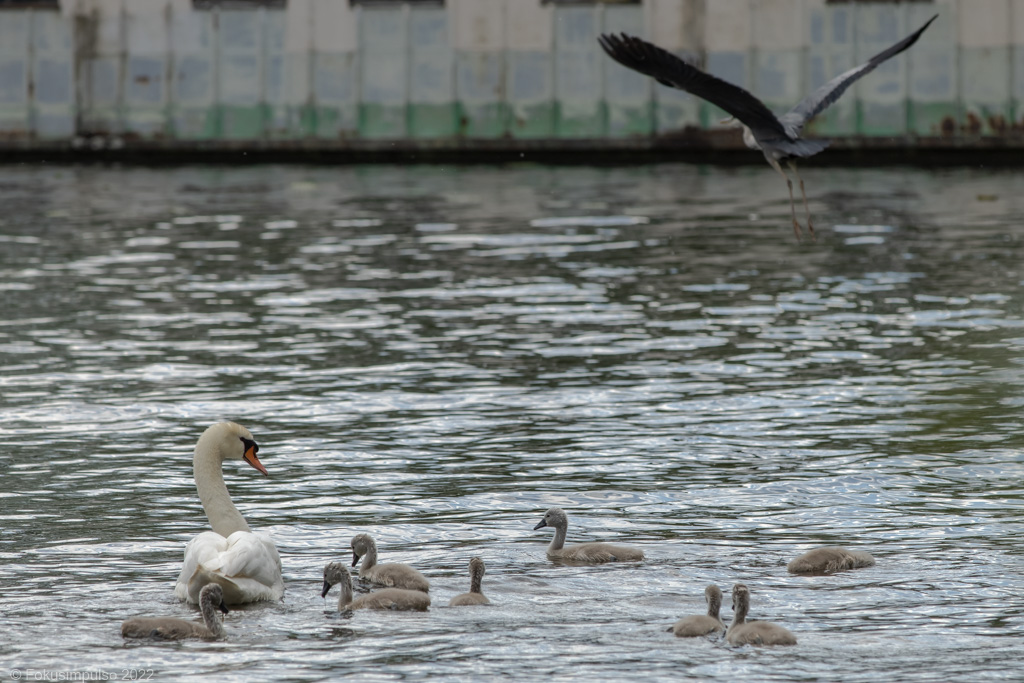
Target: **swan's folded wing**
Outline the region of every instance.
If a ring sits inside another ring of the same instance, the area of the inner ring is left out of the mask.
[[[269,587],[282,583],[282,569],[279,554],[272,540],[264,535],[239,530],[227,538],[228,548],[213,561],[202,563],[205,569],[216,572],[233,579],[248,579]]]
[[[197,604],[200,589],[208,583],[215,582],[222,586],[226,604],[234,604],[262,600],[280,600],[284,590],[280,557],[272,540],[265,536],[247,531],[238,531],[225,538],[214,532],[203,532],[193,539],[186,548],[185,559],[182,570],[175,588],[175,595],[180,599]]]
[[[175,586],[175,596],[182,600],[189,600],[189,581],[199,566],[216,561],[219,555],[229,548],[228,539],[215,532],[207,531],[199,534],[188,543],[185,550],[183,565]],[[192,598],[191,603],[197,600]]]

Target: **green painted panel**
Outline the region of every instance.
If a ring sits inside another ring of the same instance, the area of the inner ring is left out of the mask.
[[[364,138],[371,139],[401,139],[407,136],[407,107],[403,104],[392,104],[364,103],[359,106],[359,135]]]
[[[459,103],[460,121],[459,131],[461,135],[471,138],[497,138],[506,135],[508,117],[507,105],[501,102],[472,104]]]
[[[961,99],[963,103],[962,120],[964,132],[970,135],[994,135],[1006,127],[1008,121],[1012,120],[1009,94],[1007,84],[1012,83],[1011,64],[1011,50],[1008,46],[983,48],[960,48]]]
[[[626,106],[613,103],[607,103],[607,130],[609,136],[614,137],[647,136],[654,132],[655,124],[652,102],[637,106],[631,105]]]
[[[268,114],[266,106],[261,104],[247,106],[243,105],[224,105],[220,106],[221,114],[221,122],[222,134],[225,139],[254,139],[263,137]]]
[[[9,10],[3,12],[3,21],[0,21],[0,133],[5,137],[28,137],[30,126],[29,97],[29,11]]]
[[[908,107],[908,123],[910,131],[917,135],[934,137],[943,136],[951,136],[960,132],[958,119],[960,108],[957,102],[926,102],[909,102]]]
[[[316,109],[309,105],[291,105],[285,107],[283,130],[270,132],[278,137],[298,139],[316,137]]]
[[[803,51],[799,49],[783,50],[758,50],[754,52],[753,67],[753,91],[777,116],[790,110],[806,94],[802,76]]]
[[[1019,130],[1024,127],[1024,101],[1015,98],[1011,100],[1012,125],[1015,129]]]
[[[57,12],[35,12],[30,14],[32,87],[30,91],[33,101],[30,109],[32,124],[37,137],[47,139],[69,138],[75,134],[77,113],[76,84],[76,58],[74,47],[73,23]]]
[[[554,137],[557,123],[557,105],[553,102],[548,101],[531,104],[524,104],[516,105],[510,112],[509,131],[512,137],[522,139],[544,139]]]
[[[831,108],[820,114],[805,125],[804,132],[805,137],[828,137],[850,135],[857,127],[856,106],[852,108]]]
[[[314,123],[314,135],[319,138],[328,139],[338,139],[354,137],[358,135],[357,121],[358,117],[358,110],[353,106],[338,106],[320,105],[315,107],[313,115]]]
[[[557,117],[554,99],[553,56],[542,50],[522,51],[511,50],[506,53],[505,96],[509,106],[509,134],[515,138],[528,139],[554,138]]]
[[[113,105],[94,105],[84,109],[82,113],[82,124],[85,129],[79,132],[106,134],[121,134],[124,129],[123,122],[125,115],[124,108],[114,103]]]
[[[617,138],[647,136],[653,132],[655,124],[651,91],[655,87],[663,87],[652,80],[620,65],[605,61],[603,72],[603,91],[607,114],[606,135]],[[604,9],[603,30],[609,32],[623,32],[642,36],[645,32],[644,14],[635,7],[610,5]]]
[[[220,112],[215,108],[176,107],[170,126],[170,134],[177,139],[190,140],[214,140],[220,137]]]
[[[809,43],[807,50],[805,85],[799,99],[855,65],[855,9],[847,5],[831,5],[820,8],[808,9]],[[856,105],[856,86],[805,126],[805,135],[827,137],[849,135],[856,133],[857,120]],[[789,105],[796,105],[796,100]]]
[[[857,108],[857,129],[861,134],[869,136],[899,136],[907,133],[907,126],[908,116],[905,102],[894,104],[860,101]]]
[[[967,135],[973,135],[990,136],[1002,134],[1005,130],[1009,121],[1013,121],[1010,101],[1000,103],[963,103],[961,119],[961,132]]]
[[[676,133],[693,126],[700,126],[702,105],[699,99],[684,92],[658,85],[654,90],[655,98],[653,111],[655,131],[660,134]]]
[[[603,137],[607,129],[607,112],[605,103],[601,102],[590,106],[575,106],[564,103],[558,103],[557,110],[556,133],[558,137],[567,138],[592,138]]]
[[[872,136],[901,136],[908,132],[907,92],[908,72],[906,55],[900,55],[883,63],[852,87],[857,100],[857,130],[860,134]],[[855,64],[863,63],[903,38],[910,32],[902,8],[894,3],[866,3],[859,6],[855,14]]]
[[[359,90],[356,53],[352,52],[332,53],[328,52],[317,52],[312,55],[312,96],[314,100],[313,129],[316,137],[328,139],[350,138],[358,135],[359,121]]]
[[[409,106],[408,117],[409,134],[413,139],[449,138],[457,135],[459,130],[459,115],[458,108],[453,104],[414,104]]]

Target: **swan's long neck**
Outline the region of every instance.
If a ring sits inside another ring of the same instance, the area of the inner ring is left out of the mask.
[[[370,542],[368,545],[360,567],[360,572],[361,574],[372,568],[377,563],[377,549],[375,543]]]
[[[339,591],[338,607],[339,611],[343,611],[352,601],[353,597],[353,592],[351,579],[346,576],[337,584]]]
[[[561,550],[564,546],[567,530],[567,524],[563,524],[555,527],[555,534],[551,543],[549,546],[549,552]]]
[[[470,593],[482,593],[482,583],[483,571],[475,568],[471,573],[471,584]]]
[[[218,614],[216,605],[209,599],[201,600],[201,611],[206,628],[217,637],[223,636],[225,632],[222,622]]]
[[[721,597],[714,593],[709,599],[708,604],[708,616],[709,616],[715,619],[720,619]]]
[[[745,623],[745,618],[749,609],[749,605],[746,600],[740,600],[735,607],[734,616],[730,626],[736,626]]]
[[[221,458],[218,453],[200,440],[195,449],[193,467],[197,491],[205,512],[214,531],[226,538],[236,531],[251,531],[244,518],[233,504],[223,479]]]

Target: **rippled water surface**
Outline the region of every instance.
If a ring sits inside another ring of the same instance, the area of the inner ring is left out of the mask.
[[[1021,414],[1024,401],[1024,172],[814,169],[805,173],[819,235],[816,244],[793,239],[785,188],[770,168],[718,169],[676,165],[599,169],[523,167],[0,168],[0,512],[1,672],[153,670],[156,679],[215,676],[217,680],[326,680],[349,674],[364,680],[620,678],[734,680],[1019,680],[1024,666],[1024,499]],[[237,461],[224,465],[229,488],[252,527],[273,535],[283,559],[285,600],[231,611],[224,642],[124,643],[118,625],[130,615],[194,616],[171,593],[187,540],[208,526],[192,482],[191,450],[203,428],[221,419],[237,419],[256,434],[269,479]],[[434,605],[428,614],[340,613],[319,595],[323,564],[349,557],[348,540],[359,531],[375,535],[384,561],[411,562],[431,579]],[[783,623],[800,638],[795,648],[760,649],[676,638],[664,630],[679,617],[703,611],[703,588],[749,584],[753,616]],[[563,566],[545,559],[549,530],[532,529],[552,504],[570,512],[569,541],[613,540],[643,547],[649,558],[639,565]],[[877,567],[825,577],[790,577],[784,564],[804,549],[833,542],[871,551]],[[467,589],[470,556],[484,558],[490,607],[448,609],[448,599]]]

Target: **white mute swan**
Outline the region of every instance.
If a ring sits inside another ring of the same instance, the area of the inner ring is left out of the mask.
[[[865,551],[851,551],[839,546],[831,546],[814,549],[803,554],[791,561],[787,566],[788,572],[796,574],[829,574],[838,571],[874,566],[875,561],[872,555]]]
[[[627,546],[619,546],[606,543],[594,542],[572,545],[564,548],[568,522],[566,514],[561,508],[553,507],[546,512],[543,518],[533,529],[537,530],[549,526],[554,527],[555,535],[547,550],[547,558],[583,563],[600,563],[616,561],[640,561],[644,559],[644,553],[639,549]]]
[[[222,622],[217,614],[218,609],[226,614],[228,610],[223,601],[223,591],[218,584],[207,584],[200,593],[200,605],[204,624],[172,617],[136,618],[125,620],[121,627],[122,636],[126,638],[156,638],[168,640],[178,640],[196,638],[209,640],[223,637],[225,633]]]
[[[485,565],[481,558],[477,557],[472,557],[469,564],[471,580],[471,587],[469,592],[458,595],[451,599],[449,606],[485,605],[490,604],[489,600],[482,594],[481,585],[483,576],[485,572]]]
[[[209,583],[217,583],[222,587],[225,603],[230,604],[282,599],[284,591],[281,563],[276,547],[270,537],[253,533],[232,501],[223,480],[222,465],[223,460],[244,460],[264,475],[268,474],[256,455],[258,447],[249,431],[236,423],[224,422],[211,425],[201,436],[194,450],[193,471],[198,494],[213,530],[200,533],[186,545],[183,567],[175,587],[175,595],[180,599],[196,604],[202,587]]]
[[[797,645],[797,639],[789,630],[775,623],[763,621],[746,622],[745,618],[749,610],[750,596],[749,589],[743,584],[735,584],[733,588],[733,603],[734,617],[726,634],[727,641],[732,645]]]
[[[339,611],[362,609],[413,611],[427,611],[431,602],[429,595],[423,591],[394,588],[385,588],[362,596],[353,600],[353,592],[351,576],[348,570],[342,563],[332,562],[325,566],[323,586],[321,596],[325,598],[332,587],[337,585],[340,591],[338,605]]]
[[[359,569],[359,578],[377,584],[396,588],[428,592],[430,585],[428,580],[419,572],[408,565],[398,563],[376,564],[377,558],[377,548],[374,540],[369,534],[358,534],[351,540],[351,547],[353,554],[352,566],[355,567],[362,556],[363,561]]]
[[[678,637],[697,637],[725,630],[725,627],[719,616],[723,598],[721,590],[713,584],[706,587],[705,594],[708,610],[707,615],[698,615],[688,616],[681,619],[668,629]]]

